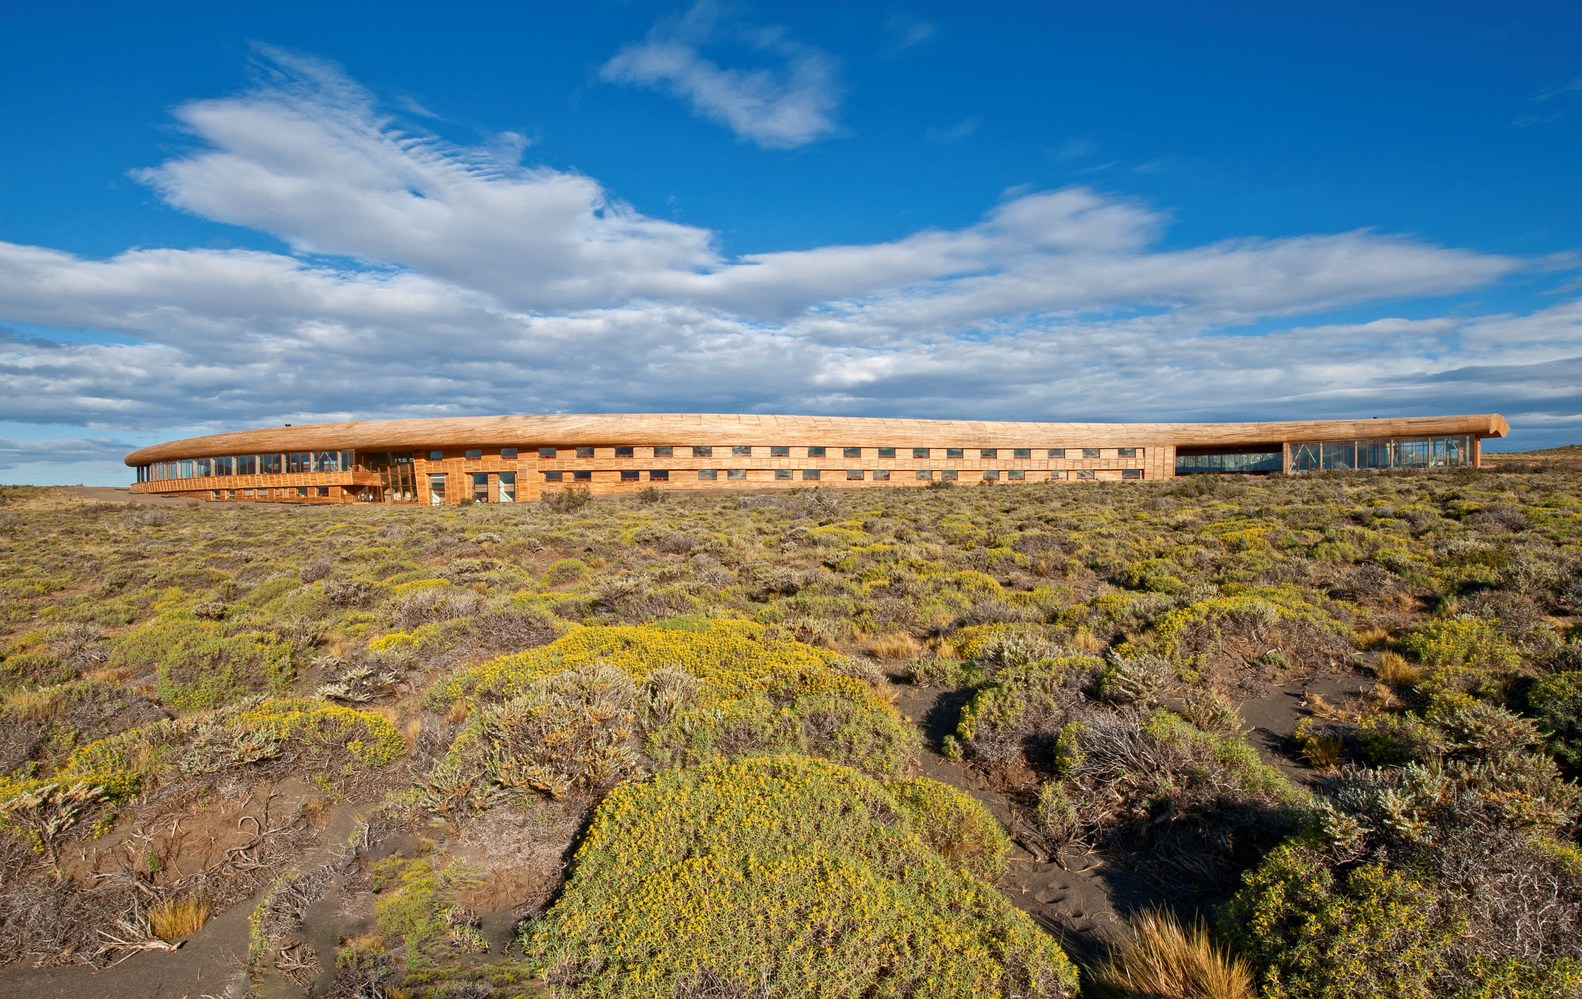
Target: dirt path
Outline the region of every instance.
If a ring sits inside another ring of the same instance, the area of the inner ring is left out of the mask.
[[[964,697],[961,692],[917,687],[904,682],[897,684],[897,709],[924,732],[925,744],[917,767],[921,774],[954,787],[976,798],[1010,831],[1014,843],[1008,870],[997,885],[1017,907],[1023,910],[1056,939],[1073,959],[1085,963],[1104,956],[1108,944],[1125,926],[1124,914],[1137,906],[1146,897],[1144,884],[1106,865],[1095,855],[1049,857],[1039,837],[1022,820],[1010,798],[992,787],[970,767],[947,759],[938,752],[940,740],[954,729]]]
[[[197,934],[186,940],[179,950],[138,952],[104,969],[80,963],[54,968],[6,968],[0,979],[0,996],[33,999],[88,999],[99,996],[144,999],[196,999],[247,994],[248,981],[245,969],[249,942],[249,917],[269,887],[267,883],[260,891],[211,918]],[[313,846],[289,869],[303,872],[335,860],[353,829],[374,807],[369,803],[342,802],[329,811]]]

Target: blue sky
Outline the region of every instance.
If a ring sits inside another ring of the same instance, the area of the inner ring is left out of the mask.
[[[1218,420],[1503,412],[1515,428],[1504,449],[1582,442],[1582,9],[1573,3],[1091,4],[616,3],[428,5],[267,3],[0,3],[0,482],[125,483],[124,452],[159,440],[248,426],[378,417],[596,411],[732,411],[1067,420]]]

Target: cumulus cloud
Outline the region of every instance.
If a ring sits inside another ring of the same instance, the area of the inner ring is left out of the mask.
[[[633,84],[662,90],[688,102],[699,116],[726,126],[742,138],[766,148],[789,150],[830,136],[838,130],[833,115],[840,100],[836,61],[827,53],[794,40],[778,27],[734,32],[736,40],[747,42],[752,53],[770,64],[750,69],[724,67],[702,55],[698,48],[717,33],[713,6],[699,3],[680,23],[659,25],[645,40],[624,47],[600,69],[606,81]]]
[[[712,231],[651,218],[582,175],[445,143],[386,114],[369,92],[321,61],[265,50],[259,85],[238,96],[178,108],[194,148],[138,175],[175,207],[279,236],[291,252],[137,248],[103,259],[0,241],[0,320],[27,325],[27,335],[0,332],[0,435],[21,439],[20,425],[78,425],[104,436],[152,438],[261,424],[385,416],[552,411],[764,411],[987,418],[1113,420],[1254,418],[1495,410],[1551,433],[1581,430],[1582,302],[1573,294],[1539,310],[1482,313],[1465,296],[1514,272],[1551,266],[1370,231],[1172,245],[1169,214],[1144,202],[1088,188],[1009,192],[970,226],[919,231],[888,242],[730,256]]]

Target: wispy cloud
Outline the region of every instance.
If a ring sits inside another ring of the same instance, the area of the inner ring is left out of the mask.
[[[883,54],[892,58],[908,54],[926,46],[934,40],[938,33],[938,29],[935,23],[904,13],[895,13],[886,21]]]
[[[601,76],[608,81],[658,88],[690,103],[696,114],[731,128],[737,135],[766,148],[785,149],[803,146],[835,134],[838,129],[834,116],[839,100],[838,72],[833,56],[797,41],[778,28],[721,30],[713,5],[700,3],[678,22],[661,23],[644,40],[625,47],[601,67]],[[752,68],[727,68],[701,54],[700,47],[726,34],[732,42],[743,43],[753,56],[769,64]]]
[[[787,411],[1037,419],[1194,419],[1355,415],[1363,399],[1370,414],[1488,409],[1582,431],[1582,350],[1582,302],[1573,293],[1536,312],[1484,314],[1463,297],[1434,312],[1434,303],[1542,264],[1365,230],[1184,245],[1167,242],[1169,214],[1144,202],[1086,188],[1009,192],[968,226],[920,231],[893,241],[730,256],[711,230],[656,219],[608,194],[593,177],[512,163],[487,148],[456,147],[398,123],[332,65],[272,52],[257,87],[232,99],[191,102],[178,110],[195,148],[139,175],[174,206],[280,237],[293,252],[134,249],[99,260],[40,246],[0,243],[0,319],[23,325],[29,335],[0,335],[0,421],[147,432],[364,417],[488,412],[634,410]],[[46,329],[103,331],[127,342],[72,342],[39,336]],[[1372,319],[1333,323],[1325,314],[1365,307]]]

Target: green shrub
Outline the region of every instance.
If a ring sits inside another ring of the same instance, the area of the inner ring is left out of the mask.
[[[598,809],[576,856],[572,876],[554,907],[528,927],[522,942],[533,971],[545,975],[551,995],[667,996],[710,987],[717,994],[864,996],[879,994],[976,997],[981,995],[1068,996],[1076,993],[1076,971],[1051,939],[993,889],[946,863],[917,831],[904,805],[876,781],[834,764],[797,756],[755,757],[663,772],[647,783],[617,788]]]
[[[1568,671],[1540,677],[1529,689],[1526,696],[1528,713],[1535,721],[1545,740],[1549,752],[1566,773],[1574,777],[1582,776],[1582,671]]]
[[[962,792],[929,778],[914,778],[886,783],[886,788],[904,811],[912,826],[930,847],[953,867],[964,871],[985,882],[995,882],[1006,871],[1006,857],[1011,845],[1010,837],[982,804]]]
[[[1373,863],[1339,874],[1323,856],[1298,846],[1281,846],[1245,877],[1244,887],[1220,912],[1220,931],[1255,968],[1265,997],[1272,999],[1347,999],[1358,996],[1389,996],[1404,999],[1432,999],[1439,994],[1434,981],[1448,969],[1448,948],[1461,930],[1438,914],[1434,894],[1427,886]]]
[[[295,645],[274,635],[257,631],[228,632],[223,622],[201,619],[183,611],[167,613],[133,632],[116,644],[110,658],[111,668],[124,668],[139,674],[153,671],[157,694],[164,703],[179,711],[195,711],[220,706],[257,693],[282,693],[288,689],[295,675]]]
[[[1487,619],[1465,616],[1433,620],[1412,630],[1403,641],[1403,648],[1420,661],[1436,669],[1467,670],[1479,673],[1504,673],[1514,671],[1520,664],[1519,654],[1507,639]]]

